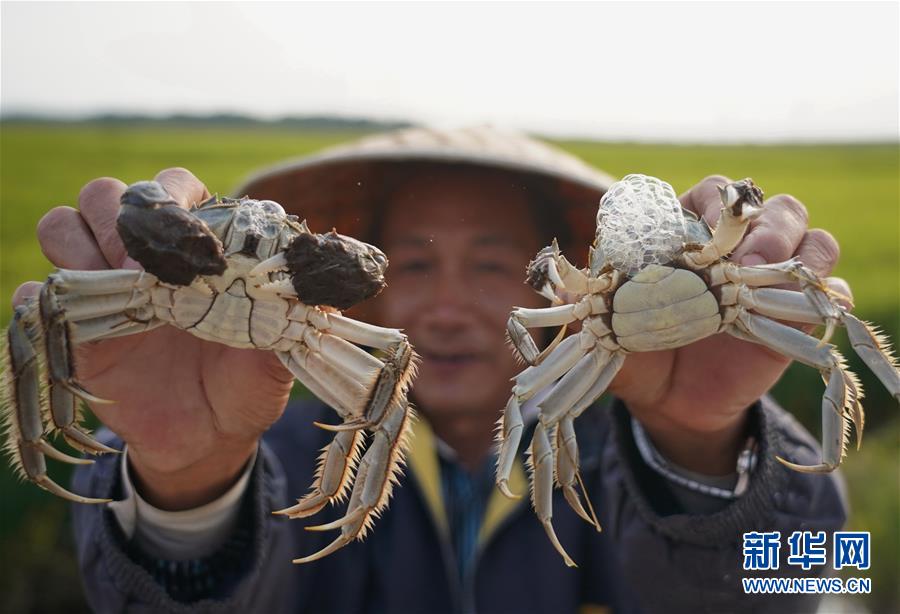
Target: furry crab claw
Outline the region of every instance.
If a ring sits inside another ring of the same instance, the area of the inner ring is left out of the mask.
[[[508,482],[524,429],[520,405],[549,387],[538,406],[539,419],[530,443],[531,497],[536,514],[567,565],[574,565],[552,528],[552,490],[557,484],[576,513],[600,530],[579,475],[579,459],[574,421],[606,390],[629,353],[674,349],[721,332],[765,347],[819,370],[827,383],[822,401],[822,463],[806,466],[778,457],[784,465],[801,472],[828,472],[838,467],[847,449],[851,424],[856,429],[858,446],[864,429],[863,389],[834,346],[826,342],[836,325],[846,328],[852,348],[895,398],[900,400],[900,373],[886,337],[839,305],[837,296],[809,269],[797,260],[754,266],[741,266],[727,258],[762,211],[762,191],[748,179],[720,187],[724,211],[714,232],[693,214],[682,209],[671,186],[656,178],[634,174],[611,186],[600,202],[597,231],[588,268],[576,269],[554,244],[540,251],[529,267],[528,283],[553,301],[564,291],[572,301],[542,309],[514,308],[508,321],[509,339],[515,351],[529,366],[515,378],[512,393],[500,420],[497,483],[501,491],[511,497]],[[541,351],[527,329],[565,326],[580,321],[580,331],[563,339],[559,334],[547,348]],[[825,336],[821,340],[779,321],[826,325]],[[798,291],[775,287],[792,283]]]
[[[407,434],[413,414],[406,395],[415,373],[416,355],[403,332],[350,319],[339,312],[381,291],[388,259],[377,248],[337,233],[315,234],[272,201],[213,198],[190,210],[179,208],[158,182],[139,182],[125,191],[116,227],[129,254],[146,270],[58,271],[51,274],[38,296],[17,309],[2,350],[4,385],[0,413],[6,426],[6,448],[18,475],[59,496],[80,503],[105,503],[70,492],[48,478],[45,457],[76,464],[94,462],[58,451],[45,438],[58,431],[73,448],[90,455],[117,452],[93,439],[79,424],[79,401],[104,402],[80,385],[71,351],[75,345],[172,326],[201,338],[233,347],[271,350],[298,381],[334,409],[344,422],[322,454],[311,490],[292,507],[278,512],[291,518],[308,517],[351,492],[346,517],[321,529],[340,528],[341,534],[329,547],[295,562],[313,561],[366,534],[376,516],[385,508],[405,454]],[[371,433],[371,444],[364,446],[365,432]]]

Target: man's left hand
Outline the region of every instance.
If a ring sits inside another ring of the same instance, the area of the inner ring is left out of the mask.
[[[679,466],[708,475],[725,475],[734,472],[737,455],[745,440],[747,410],[775,384],[790,363],[790,359],[757,344],[743,341],[722,333],[674,350],[630,354],[610,389],[643,425],[662,454]],[[833,236],[822,229],[809,229],[806,207],[790,195],[778,195],[766,200],[763,214],[752,222],[743,240],[728,259],[743,265],[777,263],[796,257],[824,279],[832,270],[839,258],[839,247]],[[717,188],[732,181],[722,176],[710,176],[679,197],[683,207],[702,216],[713,229],[720,215],[721,201]],[[851,297],[849,286],[840,278],[828,278],[828,285],[841,294]]]

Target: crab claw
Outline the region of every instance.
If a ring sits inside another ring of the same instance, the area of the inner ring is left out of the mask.
[[[557,261],[560,256],[560,250],[555,238],[551,245],[541,249],[535,257],[529,264],[526,270],[527,274],[526,282],[540,294],[555,304],[562,302],[557,294],[557,290],[565,290],[565,284],[559,271]]]
[[[751,179],[747,178],[742,180],[718,187],[723,206],[731,215],[741,221],[749,221],[757,218],[763,212],[763,191],[755,185]]]

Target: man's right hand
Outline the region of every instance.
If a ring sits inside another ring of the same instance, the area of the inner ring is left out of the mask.
[[[76,378],[91,393],[114,403],[91,405],[96,416],[128,444],[132,475],[143,498],[154,506],[169,510],[190,509],[217,498],[233,484],[252,454],[262,433],[282,414],[294,379],[272,352],[234,348],[203,340],[168,325],[150,332],[84,344],[76,348]],[[141,268],[128,256],[116,230],[116,219],[126,184],[110,177],[90,181],[79,193],[78,210],[59,206],[42,217],[37,232],[43,253],[56,267],[75,270]],[[155,178],[181,206],[187,208],[210,197],[209,191],[192,173],[179,167],[160,172]],[[13,302],[18,305],[41,290],[39,282],[29,282],[17,288]]]

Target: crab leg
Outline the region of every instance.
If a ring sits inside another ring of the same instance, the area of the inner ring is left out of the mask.
[[[847,329],[853,349],[882,383],[892,396],[900,401],[900,374],[896,360],[886,339],[869,325],[843,309],[833,306],[834,314],[833,318]],[[817,305],[810,300],[808,294],[774,288],[763,288],[755,289],[744,287],[739,289],[738,298],[739,304],[758,313],[771,317],[805,323],[819,324],[832,321],[831,317],[822,315]]]
[[[568,413],[575,403],[585,395],[600,375],[611,358],[611,353],[602,348],[596,348],[584,355],[555,385],[551,391],[539,404],[540,418],[548,429],[552,428],[562,417]]]
[[[812,466],[799,465],[777,457],[780,462],[797,471],[819,473],[832,471],[839,465],[845,452],[849,437],[845,418],[849,417],[856,425],[858,443],[861,437],[864,421],[864,415],[859,400],[862,396],[862,390],[854,374],[844,367],[842,359],[832,345],[821,345],[818,340],[798,330],[763,317],[743,311],[738,316],[734,326],[727,329],[729,333],[739,338],[762,344],[779,353],[821,370],[827,383],[822,403],[822,431],[823,463]]]
[[[830,298],[836,294],[810,269],[796,258],[785,262],[749,267],[739,267],[726,263],[711,268],[711,284],[715,285],[729,281],[748,286],[762,286],[783,283],[798,283],[803,293],[825,322],[826,330],[822,338],[823,342],[828,342],[837,323],[841,318],[841,308]]]
[[[585,510],[578,494],[576,486],[580,484],[583,491],[584,489],[579,470],[579,451],[574,426],[574,419],[571,415],[567,415],[559,422],[556,432],[555,448],[556,452],[556,470],[557,480],[563,490],[564,496],[571,507],[580,517],[600,531],[601,527],[586,492],[585,497],[590,513]]]
[[[556,347],[540,365],[527,368],[514,378],[513,394],[522,402],[530,398],[537,392],[561,377],[572,368],[585,353],[585,349],[581,347],[581,334],[575,334],[566,338]]]
[[[561,342],[540,365],[528,368],[516,377],[511,397],[501,417],[497,435],[499,442],[496,482],[500,491],[509,498],[519,498],[508,488],[508,482],[520,443],[523,427],[520,404],[531,397],[540,390],[562,376],[577,363],[584,353],[580,345],[580,335],[572,335]]]
[[[582,483],[579,471],[580,462],[576,437],[573,422],[579,416],[603,394],[624,363],[625,357],[624,352],[613,352],[608,358],[599,375],[591,381],[590,387],[567,411],[560,421],[557,433],[556,451],[557,455],[556,462],[557,478],[566,499],[577,514],[601,531],[601,527]],[[580,486],[591,515],[586,513],[580,501],[576,488],[576,482]]]
[[[63,310],[56,299],[54,275],[42,287],[39,297],[39,311],[44,331],[45,353],[50,392],[50,412],[55,428],[61,432],[68,443],[83,452],[96,454],[103,453],[113,453],[118,451],[96,441],[79,428],[76,422],[76,396],[95,403],[110,403],[87,392],[76,380],[72,364],[71,330]]]
[[[326,313],[325,317],[327,323],[322,325],[316,324],[318,328],[331,334],[357,344],[383,350],[391,350],[398,346],[408,344],[406,335],[396,329],[385,328],[352,319],[337,313]]]
[[[311,327],[307,327],[302,336],[302,340],[307,347],[314,352],[326,357],[328,363],[347,374],[353,379],[368,388],[374,383],[383,365],[381,361],[357,346],[331,334],[321,334]]]
[[[145,290],[157,284],[158,280],[155,276],[144,271],[123,269],[96,271],[77,271],[65,269],[60,269],[50,275],[48,282],[52,282],[56,289],[57,294],[62,295],[72,291],[83,296],[114,295],[133,290]]]
[[[27,477],[62,497],[79,502],[102,502],[70,493],[51,481],[46,475],[43,455],[75,465],[91,461],[70,456],[54,448],[42,438],[34,439],[33,427],[26,416],[41,410],[31,397],[39,398],[39,388],[30,383],[30,374],[37,374],[37,366],[29,366],[28,354],[36,354],[40,336],[36,331],[43,329],[42,350],[46,366],[47,413],[53,422],[49,430],[60,431],[68,444],[86,454],[114,453],[119,452],[96,441],[79,427],[78,397],[93,402],[106,402],[85,391],[75,377],[72,354],[73,344],[142,332],[164,324],[153,316],[148,289],[157,279],[141,271],[88,271],[84,272],[61,270],[52,274],[42,288],[39,297],[17,311],[20,327],[12,326],[10,330],[10,362],[12,373],[22,364],[23,374],[13,376],[15,387],[33,389],[11,400],[19,419],[10,427],[10,436],[24,437],[28,447],[19,451],[17,462]]]
[[[8,369],[4,369],[10,380],[4,388],[10,396],[2,404],[7,434],[6,448],[12,457],[14,466],[19,474],[58,496],[72,501],[84,503],[103,503],[109,500],[83,497],[67,490],[56,483],[48,476],[44,455],[65,462],[76,464],[85,464],[93,461],[69,456],[55,449],[43,438],[44,428],[41,417],[40,396],[40,380],[37,354],[35,348],[37,323],[30,320],[35,314],[33,307],[21,306],[17,308],[9,330],[3,359],[8,362]]]
[[[799,282],[814,286],[825,292],[831,291],[816,274],[795,257],[783,262],[746,266],[737,265],[728,261],[717,263],[709,267],[710,285],[714,286],[729,282],[757,287]]]
[[[518,399],[512,394],[498,421],[495,440],[498,446],[498,454],[496,480],[497,487],[505,497],[512,499],[517,499],[521,497],[510,490],[508,483],[521,440],[524,424]]]
[[[529,459],[528,463],[532,471],[532,501],[536,514],[541,522],[552,544],[564,559],[566,565],[570,567],[577,567],[575,563],[569,556],[559,541],[552,524],[553,465],[553,451],[548,434],[543,424],[539,422],[536,427],[532,440]]]
[[[577,388],[581,396],[567,395],[566,404],[561,406],[565,410],[556,424],[555,444],[554,448],[557,480],[563,490],[564,496],[576,513],[599,530],[600,526],[580,477],[578,448],[574,427],[574,421],[580,414],[603,394],[624,362],[625,354],[620,352],[610,353],[601,348],[597,348],[588,355],[559,382],[551,393],[542,402],[539,408],[544,409],[548,402],[553,402],[552,397],[560,389]],[[566,380],[589,357],[595,354],[599,365],[599,373],[583,374],[585,385],[577,380],[566,386]],[[581,503],[576,486],[580,486],[591,513],[587,513]],[[556,420],[546,419],[543,410],[541,420],[549,430]]]
[[[324,450],[320,458],[311,492],[299,500],[294,506],[274,512],[294,518],[305,517],[317,513],[329,502],[343,497],[346,489],[353,480],[354,469],[363,439],[361,428],[337,433],[334,439]],[[356,418],[352,410],[333,394],[329,388],[321,383],[309,372],[302,367],[291,353],[279,352],[278,357],[298,381],[321,400],[333,408],[346,422]]]
[[[278,352],[277,355],[282,363],[304,387],[325,403],[334,409],[340,417],[346,420],[352,419],[357,417],[352,409],[352,405],[348,405],[345,399],[338,397],[334,391],[323,384],[303,366],[306,362],[306,351],[302,348],[297,348],[290,352]]]
[[[410,372],[414,367],[412,361],[413,355],[410,345],[405,345],[397,349],[393,355],[388,356],[372,385],[366,386],[367,396],[365,402],[353,406],[358,407],[364,405],[363,414],[354,420],[338,426],[324,425],[316,422],[316,425],[329,430],[341,430],[364,427],[368,428],[381,422],[389,405],[397,399],[405,397],[407,383],[412,377]]]
[[[821,324],[826,319],[814,306],[805,293],[775,288],[752,288],[745,286],[739,288],[737,298],[738,304],[757,313],[770,317],[797,322],[813,324]]]
[[[593,383],[589,389],[574,405],[568,413],[572,418],[577,418],[603,394],[604,394],[611,383],[613,379],[622,367],[624,363],[626,355],[624,351],[613,352],[608,362],[599,376]]]
[[[297,505],[279,512],[294,518],[312,515],[321,509],[328,502],[342,497],[353,477],[353,469],[363,440],[361,429],[382,423],[392,403],[400,401],[405,405],[405,383],[409,378],[413,353],[404,336],[400,335],[401,345],[394,347],[393,355],[384,363],[347,341],[331,334],[320,334],[309,327],[303,337],[307,347],[299,346],[290,353],[279,353],[281,360],[303,384],[321,399],[335,408],[345,421],[337,426],[315,423],[320,427],[338,432],[331,444],[324,450],[311,493],[299,501]],[[367,391],[367,397],[346,395],[348,389]],[[364,407],[361,416],[352,408]]]
[[[576,311],[577,303],[539,309],[515,308],[512,312],[508,321],[507,330],[509,340],[520,356],[526,363],[532,366],[539,364],[543,359],[563,338],[566,325],[579,319]],[[558,326],[562,327],[560,332],[547,348],[542,351],[538,350],[536,343],[527,329],[538,327],[549,327]]]
[[[114,338],[148,331],[163,326],[165,322],[154,317],[149,312],[147,318],[139,311],[133,318],[121,313],[111,315],[71,322],[71,342],[78,344],[96,340]]]
[[[292,519],[307,517],[316,514],[330,502],[342,500],[351,482],[364,438],[362,430],[338,432],[330,444],[322,450],[311,491],[297,502],[294,506],[273,512],[273,514],[286,515]]]
[[[307,530],[322,531],[341,528],[341,535],[323,549],[306,557],[295,559],[293,563],[305,563],[317,560],[341,548],[355,539],[363,539],[371,525],[373,517],[379,515],[386,505],[403,463],[408,434],[411,412],[404,399],[391,405],[382,422],[374,431],[372,442],[359,464],[356,479],[345,516],[334,522],[314,527],[307,527]]]
[[[896,400],[900,401],[900,371],[887,339],[870,325],[847,312],[844,311],[842,319],[854,350],[884,385]]]
[[[365,323],[334,313],[321,313],[325,320],[321,322],[312,320],[313,324],[322,331],[348,341],[383,351],[388,354],[386,361],[387,369],[382,369],[376,384],[376,390],[391,390],[392,398],[398,395],[405,395],[411,381],[414,377],[418,358],[412,348],[405,334],[396,329],[385,328]],[[382,413],[378,412],[374,421],[379,421]]]

